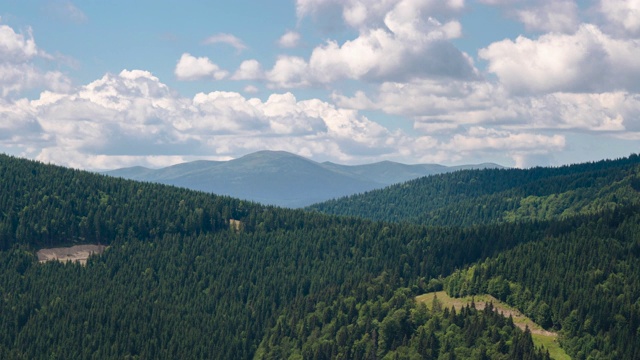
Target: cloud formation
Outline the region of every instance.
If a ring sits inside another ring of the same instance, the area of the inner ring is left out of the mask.
[[[208,58],[206,57],[195,57],[188,53],[184,53],[178,61],[175,68],[174,73],[179,80],[196,80],[209,78],[215,80],[220,80],[225,78],[229,73],[221,69]]]
[[[239,52],[247,49],[247,47],[242,40],[231,34],[224,33],[221,33],[210,36],[203,41],[204,44],[216,44],[221,43],[229,45],[236,49]]]
[[[70,86],[70,81],[64,74],[59,71],[44,71],[35,65],[36,59],[52,59],[52,56],[37,47],[30,28],[26,34],[16,33],[13,28],[0,23],[0,92],[3,97],[13,94],[18,94],[27,89],[40,88],[44,88],[53,89],[59,91],[66,91]]]
[[[476,126],[464,132],[438,138],[425,135],[414,137],[400,131],[391,131],[362,115],[357,110],[343,108],[318,99],[299,100],[291,93],[272,94],[265,101],[255,98],[246,98],[239,93],[218,91],[197,94],[192,98],[181,97],[149,72],[140,70],[124,70],[117,75],[109,74],[70,93],[64,94],[46,91],[36,100],[0,104],[0,127],[7,136],[0,140],[4,146],[10,146],[40,160],[79,168],[102,169],[134,165],[161,166],[199,158],[226,159],[262,149],[279,149],[318,159],[342,162],[408,158],[418,161],[451,161],[462,159],[471,154],[499,152],[521,157],[534,147],[536,153],[545,154],[563,147],[563,136],[549,136],[518,130],[502,131]]]
[[[539,31],[560,33],[567,32],[571,32],[575,31],[579,24],[578,11],[578,5],[572,0],[548,0],[537,2],[535,5],[522,9],[516,11],[517,17],[525,26],[530,31]]]
[[[286,33],[282,35],[278,41],[279,46],[285,48],[293,48],[298,46],[301,38],[301,36],[298,32],[292,31],[287,31]]]
[[[341,8],[344,23],[358,31],[358,37],[341,43],[331,39],[313,49],[308,60],[298,56],[280,56],[271,70],[267,72],[267,79],[273,88],[290,88],[329,84],[343,80],[359,80],[375,82],[388,81],[405,81],[418,78],[470,79],[478,77],[478,72],[475,68],[471,57],[454,46],[450,40],[462,36],[461,24],[456,20],[450,19],[450,15],[463,9],[463,1],[451,0],[443,2],[406,0],[400,1],[368,1],[298,0],[297,5],[298,18],[323,12],[326,8]]]
[[[640,90],[640,62],[636,61],[640,56],[640,44],[637,40],[616,39],[604,33],[595,25],[582,24],[576,33],[570,34],[547,33],[534,40],[520,35],[515,41],[507,39],[494,43],[479,51],[479,57],[488,61],[488,71],[495,74],[505,87],[515,93],[539,93],[560,91],[575,92],[598,92],[624,90]]]
[[[332,159],[348,160],[359,154],[394,152],[385,146],[389,136],[394,137],[386,129],[351,110],[341,109],[320,100],[297,100],[291,93],[273,94],[265,102],[255,98],[248,99],[237,93],[216,91],[196,94],[192,99],[180,97],[146,70],[123,70],[119,75],[109,74],[68,94],[43,92],[40,98],[29,102],[24,100],[3,106],[0,127],[22,139],[32,138],[36,140],[15,145],[40,160],[84,168],[107,168],[134,164],[165,165],[193,158],[227,158],[262,149],[282,149],[308,156],[322,155]],[[3,139],[3,144],[16,143],[15,139]]]
[[[632,37],[636,36],[640,34],[640,2],[636,0],[618,0],[614,1],[604,0],[600,0],[598,5],[600,11],[608,22],[607,26],[615,30],[620,34],[626,35]]]

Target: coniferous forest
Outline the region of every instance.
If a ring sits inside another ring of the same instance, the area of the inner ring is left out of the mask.
[[[543,327],[560,332],[562,347],[575,359],[631,359],[640,357],[640,162],[639,156],[556,168],[466,171],[428,177],[374,192],[314,206],[312,211],[282,209],[175,187],[130,181],[0,155],[0,359],[86,359],[121,358],[283,359],[547,359],[549,353],[533,345],[530,331],[521,329],[489,307],[481,311],[472,306],[457,310],[415,303],[414,296],[443,288],[452,295],[489,293],[521,310]],[[91,257],[86,264],[53,262],[39,263],[35,255],[37,249],[77,244],[107,244],[105,253]]]

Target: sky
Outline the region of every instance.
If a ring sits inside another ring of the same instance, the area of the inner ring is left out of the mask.
[[[640,141],[640,0],[272,0],[196,1],[2,0],[0,7],[0,152],[75,168],[101,170],[140,165],[155,168],[193,160],[228,160],[261,150],[284,150],[318,161],[358,164],[387,160],[409,163],[438,163],[448,165],[493,162],[512,167],[551,166],[621,157],[638,152]]]

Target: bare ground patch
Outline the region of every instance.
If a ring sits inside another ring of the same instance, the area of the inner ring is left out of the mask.
[[[36,254],[40,263],[53,260],[65,262],[72,261],[77,261],[84,265],[85,265],[89,256],[93,254],[102,254],[107,247],[104,245],[77,245],[75,246],[43,249],[39,250]]]
[[[424,294],[416,297],[416,301],[423,302],[430,308],[432,304],[434,296],[440,301],[443,307],[454,308],[458,310],[468,305],[473,301],[477,310],[483,310],[490,301],[496,311],[506,317],[512,316],[515,325],[524,330],[527,326],[532,334],[533,339],[535,346],[543,346],[549,350],[552,359],[560,360],[571,359],[559,345],[558,340],[558,334],[544,329],[516,309],[487,294],[457,298],[450,298],[444,290],[439,292]]]

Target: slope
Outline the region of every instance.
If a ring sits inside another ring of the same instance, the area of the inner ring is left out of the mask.
[[[383,162],[367,165],[349,166],[330,163],[319,163],[284,151],[260,151],[234,160],[218,162],[214,161],[198,161],[180,164],[156,170],[139,167],[120,169],[106,172],[107,175],[136,180],[156,182],[245,199],[261,203],[295,208],[330,199],[363,192],[384,187],[393,183],[400,182],[431,174],[452,171],[458,167],[449,168],[439,165],[407,165],[390,162]],[[499,167],[492,164],[482,164],[477,167]],[[471,168],[475,165],[465,165]]]
[[[640,271],[640,216],[637,206],[599,214],[593,217],[592,226],[579,225],[567,227],[564,231],[550,235],[539,241],[522,244],[468,268],[458,271],[444,280],[444,288],[452,297],[488,293],[517,308],[545,328],[560,330],[562,347],[574,358],[635,359],[640,355]]]
[[[544,231],[509,224],[500,229],[427,229],[423,227],[386,224],[262,206],[235,199],[161,185],[123,180],[0,155],[0,280],[0,359],[81,358],[252,358],[266,334],[285,311],[304,314],[310,309],[356,292],[358,287],[382,275],[381,290],[408,286],[414,294],[427,289],[426,278],[450,274],[457,268],[497,254],[522,242],[541,238]],[[91,243],[108,244],[108,249],[102,255],[89,258],[86,265],[52,262],[38,263],[35,253],[38,248]],[[501,235],[490,243],[483,240],[497,230]],[[508,333],[504,340],[511,342],[516,335]]]
[[[325,213],[363,217],[376,220],[395,221],[405,221],[430,225],[467,225],[508,221],[549,219],[596,212],[608,208],[640,203],[640,197],[636,190],[640,188],[640,156],[632,155],[627,158],[553,168],[469,170],[431,176],[364,193],[313,205],[309,209]]]

